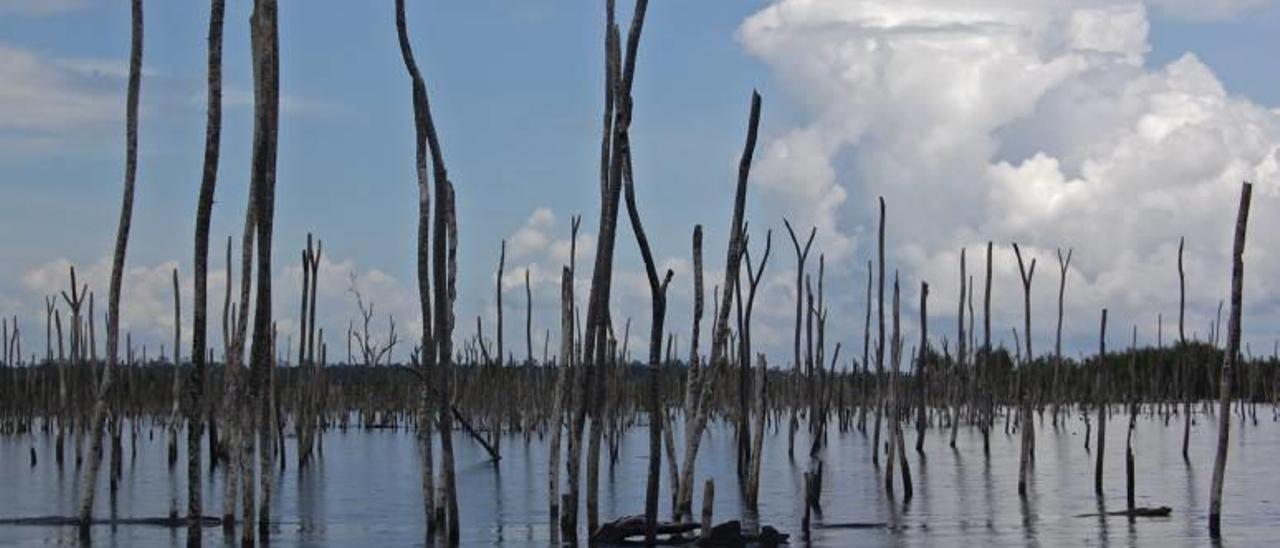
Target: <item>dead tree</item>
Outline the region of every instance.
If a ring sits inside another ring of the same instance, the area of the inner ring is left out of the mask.
[[[1125,462],[1126,474],[1126,508],[1131,520],[1134,516],[1135,506],[1135,477],[1133,439],[1135,433],[1138,409],[1137,378],[1137,326],[1134,324],[1130,353],[1130,361],[1128,373],[1129,381],[1129,397],[1128,405],[1129,417],[1126,440],[1126,458]]]
[[[1182,455],[1185,461],[1189,460],[1188,453],[1189,438],[1192,419],[1192,403],[1193,395],[1191,390],[1190,375],[1187,365],[1186,354],[1188,350],[1184,327],[1186,294],[1185,285],[1185,274],[1183,264],[1183,254],[1185,238],[1180,238],[1179,242],[1177,263],[1179,279],[1179,318],[1178,322],[1179,340],[1178,360],[1184,401],[1184,424],[1182,446]]]
[[[879,201],[880,218],[878,233],[878,325],[876,353],[876,380],[874,389],[876,396],[876,410],[872,449],[872,465],[878,467],[880,446],[881,420],[884,410],[883,402],[880,397],[881,389],[880,385],[883,373],[885,344],[885,314],[884,291],[885,261],[884,245],[885,235],[885,200],[880,196]]]
[[[495,292],[496,300],[496,352],[498,364],[500,365],[505,361],[504,344],[504,330],[502,292],[503,274],[505,266],[506,242],[504,238],[501,243],[500,257],[497,272]]]
[[[804,300],[805,294],[804,277],[804,269],[807,258],[816,233],[816,226],[812,228],[804,245],[800,244],[795,232],[787,219],[784,218],[784,225],[787,230],[797,257],[796,284],[796,314],[794,328],[793,351],[793,367],[796,372],[800,372],[802,367],[801,346],[802,322],[805,316]],[[794,447],[794,438],[797,425],[797,419],[795,413],[795,406],[791,406],[791,414],[788,435],[788,453],[792,454]]]
[[[1074,250],[1069,248],[1065,260],[1060,249],[1057,250],[1060,272],[1060,282],[1058,296],[1057,319],[1055,339],[1053,383],[1054,395],[1053,422],[1055,429],[1058,423],[1059,412],[1062,396],[1057,393],[1060,389],[1060,380],[1062,365],[1061,343],[1065,289],[1068,271]]]
[[[758,270],[753,268],[750,256],[748,238],[744,236],[744,256],[746,263],[746,272],[748,280],[748,290],[746,294],[742,293],[740,285],[735,289],[739,296],[739,323],[738,327],[739,337],[739,416],[738,471],[740,479],[746,476],[751,462],[751,428],[747,421],[749,414],[747,394],[750,390],[750,371],[749,362],[752,355],[751,320],[756,294],[770,255],[772,230],[766,232],[765,248]]]
[[[1013,246],[1019,267],[1019,271],[1024,291],[1024,322],[1025,354],[1018,373],[1021,378],[1019,424],[1022,441],[1020,460],[1018,489],[1020,497],[1026,497],[1026,484],[1030,469],[1031,454],[1034,441],[1034,419],[1032,415],[1030,392],[1031,381],[1030,376],[1030,369],[1034,359],[1032,348],[1031,325],[1031,287],[1036,265],[1036,259],[1032,258],[1029,269],[1025,266],[1018,244],[1014,242]]]
[[[927,299],[929,291],[928,283],[921,281],[920,308],[920,342],[917,348],[916,379],[918,390],[917,420],[916,422],[917,438],[915,450],[919,454],[924,455],[924,442],[927,423],[927,416],[928,394],[927,390],[928,378],[928,360]]]
[[[662,414],[659,391],[659,374],[661,366],[663,329],[665,319],[667,290],[674,272],[668,269],[660,281],[658,273],[636,203],[629,139],[624,131],[619,148],[619,159],[622,163],[622,169],[625,192],[624,197],[631,227],[641,254],[651,295],[651,330],[649,344],[648,366],[649,457],[645,504],[646,542],[652,544],[656,541],[658,501],[658,491],[661,463],[661,438]],[[619,104],[630,104],[631,97],[619,95],[616,100]],[[528,275],[526,270],[526,289],[528,286]]]
[[[730,238],[727,253],[724,282],[721,290],[723,294],[715,317],[709,367],[723,371],[727,366],[728,336],[728,318],[732,305],[734,293],[731,281],[737,278],[743,254],[742,244],[746,190],[758,132],[761,97],[753,90],[746,143],[740,160],[733,213],[730,225]],[[709,380],[699,383],[699,393],[694,403],[695,410],[693,416],[686,416],[686,445],[681,467],[681,476],[677,501],[677,514],[683,518],[692,518],[693,467],[703,431],[708,419],[713,382]],[[714,372],[709,370],[703,374],[710,376]]]
[[[872,299],[872,287],[873,277],[871,260],[867,260],[867,277],[866,310],[864,322],[864,338],[862,368],[862,374],[859,380],[859,405],[858,428],[865,436],[865,425],[867,402],[869,395],[866,385],[869,372],[869,361]]]
[[[562,499],[558,498],[553,501],[552,512],[560,511],[560,528],[571,540],[576,540],[577,509],[567,506],[571,502],[576,505],[580,481],[581,451],[581,430],[571,422],[563,426],[565,409],[577,410],[580,400],[586,397],[579,388],[578,378],[582,373],[582,357],[575,343],[575,333],[578,323],[574,285],[576,278],[576,243],[581,221],[581,216],[574,216],[571,221],[570,255],[567,276],[562,273],[562,340],[561,345],[565,370],[562,374],[552,442],[553,453],[548,466],[557,469],[551,475],[557,487],[559,483],[558,476],[559,464],[557,435],[562,427],[568,427],[569,437],[566,449],[568,454],[566,466],[568,492],[563,499],[565,506],[560,506]]]
[[[431,216],[430,181],[427,172],[428,147],[436,144],[428,141],[430,115],[426,86],[415,60],[407,31],[404,0],[395,0],[395,20],[398,42],[406,69],[411,80],[415,135],[415,171],[419,197],[416,251],[417,280],[422,326],[420,336],[421,351],[420,376],[425,379],[432,379],[438,354],[434,343],[435,335],[433,324],[434,309],[432,305],[430,243]],[[418,443],[421,454],[421,478],[424,515],[428,538],[434,533],[437,526],[435,502],[434,463],[432,448],[432,435],[434,416],[431,406],[431,392],[425,381],[418,387]],[[351,331],[348,327],[348,362],[351,361]],[[437,163],[440,170],[444,167]]]
[[[909,464],[905,454],[905,444],[901,424],[901,408],[897,394],[901,371],[902,349],[902,340],[900,328],[900,288],[897,272],[895,272],[893,302],[893,325],[891,359],[893,367],[889,381],[887,402],[886,406],[889,435],[888,453],[886,457],[885,480],[886,491],[891,498],[894,492],[893,483],[895,457],[899,458],[898,464],[901,468],[904,501],[909,501],[913,495]]]
[[[1243,266],[1243,256],[1252,189],[1252,183],[1245,182],[1242,187],[1234,236],[1232,256],[1231,306],[1229,318],[1227,346],[1220,377],[1219,429],[1210,497],[1209,522],[1211,536],[1216,539],[1220,537],[1220,528],[1222,501],[1222,492],[1229,441],[1230,410],[1232,381],[1239,360],[1242,316]]]
[[[119,305],[131,220],[137,165],[137,135],[143,40],[143,11],[142,0],[131,0],[131,43],[126,105],[126,157],[123,195],[110,276],[107,321],[107,364],[97,388],[90,424],[90,452],[84,480],[81,485],[78,522],[80,537],[88,541],[97,482],[103,449],[102,432],[106,418],[106,404],[111,392],[112,374],[118,362],[117,350],[119,338]]]
[[[396,331],[394,318],[388,315],[389,330],[384,340],[380,340],[369,330],[375,311],[375,302],[366,302],[358,287],[355,272],[350,272],[349,277],[349,284],[348,291],[355,297],[361,320],[361,328],[352,332],[364,366],[369,367],[376,367],[383,364],[384,358],[388,366],[391,362],[390,353],[399,341]]]
[[[1104,374],[1106,366],[1106,337],[1107,309],[1103,308],[1101,314],[1100,340],[1099,353],[1097,357],[1097,367],[1095,373],[1096,382],[1094,395],[1096,403],[1098,428],[1097,432],[1095,470],[1095,496],[1103,497],[1103,462],[1105,450],[1105,431],[1107,415],[1107,404],[1104,394]]]
[[[254,123],[250,191],[255,202],[257,273],[253,336],[250,354],[250,399],[257,403],[258,435],[262,502],[259,506],[258,525],[259,535],[266,536],[270,523],[270,499],[272,460],[272,439],[270,381],[273,366],[272,273],[271,263],[279,109],[279,48],[276,0],[256,0],[250,20],[250,29],[254,79]],[[246,536],[249,529],[245,523]]]
[[[966,298],[968,298],[972,307],[971,293],[966,292],[966,250],[962,247],[960,257],[960,270],[959,301],[957,317],[957,356],[955,362],[955,384],[952,388],[953,398],[953,406],[951,430],[949,444],[952,449],[956,449],[956,442],[960,418],[961,403],[964,390],[961,379],[965,373],[964,369],[967,356],[966,351],[966,344],[965,321],[964,317]]]
[[[991,352],[991,325],[990,321],[993,259],[993,243],[989,240],[987,244],[983,312],[984,325],[983,344],[977,364],[979,375],[984,377],[984,383],[989,382],[988,360]],[[989,437],[994,411],[994,395],[992,386],[986,386],[982,416],[980,420],[980,429],[983,439],[983,446],[984,456],[989,456]]]
[[[527,352],[526,365],[533,365],[532,327],[532,299],[530,279],[530,271],[526,267],[524,275],[526,298],[526,340]],[[501,352],[499,352],[499,360],[501,360]]]
[[[620,49],[620,31],[614,21],[613,1],[607,4],[606,61],[606,100],[601,155],[601,209],[583,345],[585,361],[592,363],[583,374],[583,402],[575,414],[574,428],[580,430],[588,412],[592,412],[593,420],[587,460],[587,499],[588,528],[594,531],[598,523],[596,499],[598,488],[599,446],[603,425],[601,411],[604,376],[600,370],[609,359],[609,310],[619,199],[622,183],[621,145],[625,142],[631,118],[631,103],[617,104],[616,98],[630,97],[635,68],[636,56],[648,2],[644,0],[637,0],[627,41],[625,59]],[[576,510],[576,500],[572,507],[566,507]]]
[[[172,271],[172,279],[174,306],[174,329],[173,378],[171,394],[171,409],[168,424],[168,450],[167,461],[171,471],[176,464],[177,452],[178,423],[180,416],[181,378],[181,329],[180,292],[178,272],[175,267]],[[176,517],[177,500],[175,494],[171,513]]]
[[[188,531],[191,536],[198,535],[203,510],[200,473],[201,467],[200,437],[202,432],[201,412],[206,406],[204,399],[207,338],[207,289],[209,242],[209,232],[219,164],[222,108],[222,51],[225,5],[225,0],[211,0],[211,6],[208,37],[206,132],[202,174],[196,213],[194,241],[192,349],[191,353],[192,369],[188,383],[186,408],[188,457],[187,481],[188,489]],[[209,443],[211,464],[217,461],[217,443]],[[229,275],[225,283],[230,288],[231,282]]]

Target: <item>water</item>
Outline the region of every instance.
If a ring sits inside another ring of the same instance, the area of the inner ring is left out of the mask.
[[[1085,423],[1076,416],[1055,432],[1047,418],[1037,425],[1037,460],[1025,502],[1017,496],[1018,435],[1005,436],[1003,420],[992,431],[990,460],[983,457],[979,432],[962,428],[956,452],[947,447],[946,431],[929,429],[924,459],[914,452],[915,432],[905,431],[916,495],[908,505],[883,494],[883,472],[872,467],[869,454],[870,434],[833,432],[825,453],[824,516],[813,523],[888,522],[896,527],[865,530],[814,528],[813,546],[883,545],[1071,546],[1202,546],[1207,544],[1207,506],[1217,425],[1213,417],[1196,416],[1189,463],[1180,456],[1182,419],[1140,418],[1136,433],[1137,504],[1174,508],[1168,518],[1077,517],[1100,509],[1093,491],[1093,455],[1083,450]],[[271,544],[277,546],[423,545],[424,537],[417,446],[411,431],[350,431],[325,435],[323,461],[301,473],[293,464],[276,477]],[[480,447],[455,434],[462,544],[470,546],[547,546],[546,445],[535,437],[527,446],[520,435],[503,438],[503,458],[495,467]],[[1257,427],[1234,418],[1224,494],[1223,545],[1267,545],[1280,538],[1280,476],[1275,469],[1275,456],[1280,454],[1280,427],[1270,407],[1260,411]],[[50,437],[4,436],[0,446],[0,518],[74,514],[79,479],[71,457],[61,472],[54,462]],[[152,438],[145,427],[139,434],[136,459],[131,460],[127,428],[125,436],[125,472],[114,504],[108,492],[104,462],[97,516],[166,517],[174,492],[185,501],[185,459],[172,477],[166,466],[163,429],[156,428]],[[803,432],[796,435],[797,459],[788,459],[785,421],[782,429],[766,436],[760,498],[760,520],[800,540],[802,474],[810,464],[799,448],[808,446]],[[601,519],[643,512],[648,430],[634,427],[623,437],[618,465],[601,464]],[[694,509],[699,510],[702,478],[714,477],[716,522],[742,516],[734,466],[734,442],[731,429],[718,423],[709,429],[699,457]],[[1115,416],[1107,427],[1105,510],[1124,509],[1124,441],[1127,417]],[[102,526],[93,529],[95,544],[106,546],[160,546],[185,542],[185,531],[148,526]],[[75,543],[77,536],[73,527],[0,526],[0,546]],[[221,478],[205,475],[205,508],[220,511]],[[203,540],[214,547],[225,542],[221,528],[206,528]],[[662,476],[662,516],[670,516],[666,469]],[[40,464],[29,469],[28,449],[35,445]]]

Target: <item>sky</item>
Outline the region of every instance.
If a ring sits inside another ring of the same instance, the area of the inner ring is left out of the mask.
[[[1127,346],[1132,325],[1141,344],[1169,343],[1177,333],[1177,239],[1186,237],[1187,336],[1205,338],[1229,287],[1231,235],[1241,180],[1255,182],[1246,264],[1244,333],[1252,354],[1270,354],[1280,331],[1280,255],[1267,248],[1280,223],[1280,63],[1280,4],[1265,0],[975,0],[765,0],[682,2],[656,0],[648,11],[636,74],[632,136],[639,206],[658,262],[674,271],[667,326],[687,341],[692,306],[691,231],[704,224],[707,293],[721,281],[733,189],[752,89],[764,96],[759,146],[747,197],[754,260],[772,229],[772,251],[755,309],[753,340],[774,366],[789,365],[797,261],[782,220],[818,233],[806,271],[814,276],[824,254],[828,341],[844,343],[839,368],[861,357],[867,260],[873,258],[878,196],[888,202],[887,264],[902,280],[905,338],[915,344],[921,281],[928,281],[931,345],[954,345],[961,248],[980,294],[986,241],[994,241],[993,339],[1012,347],[1012,328],[1021,325],[1021,289],[1011,243],[1037,262],[1032,294],[1034,353],[1052,351],[1059,271],[1056,249],[1072,249],[1064,314],[1064,352],[1075,355],[1096,349],[1099,310],[1111,309],[1111,348]],[[474,336],[477,315],[489,340],[494,336],[496,282],[504,289],[506,352],[524,359],[524,272],[529,271],[533,296],[534,357],[541,358],[545,329],[558,349],[559,271],[568,258],[570,217],[580,214],[578,295],[585,300],[599,207],[596,179],[603,98],[603,3],[583,0],[408,1],[408,24],[459,200],[458,340]],[[275,224],[275,313],[285,346],[298,327],[299,255],[308,232],[324,242],[318,317],[337,360],[345,359],[345,328],[357,314],[352,286],[376,306],[375,336],[395,317],[402,342],[393,355],[404,360],[419,326],[415,277],[416,191],[410,85],[396,44],[392,2],[280,1],[282,107]],[[25,353],[43,352],[44,296],[66,289],[72,264],[103,303],[122,184],[124,93],[129,42],[129,8],[124,0],[0,0],[0,315],[20,318]],[[192,240],[204,139],[207,3],[147,1],[138,181],[121,323],[139,346],[173,345],[172,270],[181,277],[184,339],[190,336]],[[246,198],[253,98],[248,49],[249,0],[230,0],[227,7],[222,154],[213,224],[211,303],[225,288],[224,239],[241,231]],[[619,229],[614,306],[617,329],[631,319],[630,353],[644,356],[650,293],[626,222]],[[509,254],[500,284],[495,271],[502,240]],[[630,2],[619,2],[621,20],[630,20]]]

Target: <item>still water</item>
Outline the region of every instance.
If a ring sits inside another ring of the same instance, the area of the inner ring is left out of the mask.
[[[817,546],[885,545],[906,546],[1203,546],[1209,544],[1206,513],[1217,424],[1213,417],[1197,415],[1189,462],[1180,457],[1182,419],[1140,418],[1136,432],[1138,506],[1172,506],[1170,518],[1079,517],[1100,510],[1093,492],[1093,454],[1084,450],[1085,423],[1076,415],[1055,431],[1047,416],[1037,424],[1037,459],[1027,500],[1020,500],[1016,492],[1019,435],[1006,435],[1002,421],[992,430],[990,459],[983,456],[979,432],[961,428],[956,452],[948,447],[944,430],[928,430],[924,457],[914,453],[915,431],[905,430],[916,496],[907,504],[884,495],[882,474],[870,461],[870,432],[832,433],[824,455],[823,516],[814,523],[885,522],[894,526],[874,529],[814,529],[810,543]],[[331,432],[324,437],[323,461],[303,471],[290,466],[276,477],[271,546],[407,546],[424,544],[418,453],[413,432],[389,430]],[[492,464],[481,447],[455,435],[462,544],[469,546],[547,546],[546,445],[535,436],[527,445],[521,435],[504,437],[501,462]],[[1257,426],[1234,415],[1224,498],[1223,545],[1274,546],[1280,543],[1280,479],[1276,458],[1280,453],[1280,427],[1272,408],[1259,409]],[[63,471],[54,464],[51,437],[0,436],[0,518],[73,515],[79,480],[70,457]],[[166,517],[173,494],[185,501],[185,461],[171,474],[166,465],[163,430],[142,428],[133,459],[126,429],[124,476],[113,503],[103,469],[97,516]],[[802,475],[809,467],[804,432],[796,435],[797,458],[788,459],[786,426],[766,436],[760,498],[760,521],[792,535],[793,544],[800,545]],[[648,429],[634,427],[624,436],[617,465],[601,464],[601,519],[643,512]],[[715,521],[741,517],[742,509],[734,469],[734,442],[731,429],[719,423],[710,427],[699,454],[694,509],[700,508],[702,478],[712,477],[716,482]],[[1106,446],[1105,511],[1124,509],[1124,443],[1128,417],[1112,416]],[[185,531],[148,526],[99,526],[92,531],[96,546],[161,546],[185,542]],[[74,527],[0,526],[0,546],[74,544],[77,539]],[[220,510],[222,480],[205,474],[205,508]],[[216,547],[230,542],[217,527],[204,530],[205,544]],[[669,503],[666,470],[662,471],[662,502]],[[40,463],[29,467],[29,449],[34,446]]]

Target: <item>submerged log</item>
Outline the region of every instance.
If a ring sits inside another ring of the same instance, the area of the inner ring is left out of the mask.
[[[646,529],[646,519],[644,515],[634,515],[619,518],[613,521],[602,524],[590,537],[592,543],[616,544],[626,542],[629,537],[644,536]],[[659,522],[656,526],[656,535],[677,535],[697,530],[701,527],[695,523]]]
[[[1138,517],[1166,517],[1170,516],[1172,511],[1171,507],[1165,506],[1157,507],[1136,507],[1132,509],[1120,510],[1102,513],[1096,513],[1080,514],[1075,517],[1090,517],[1113,516]]]
[[[777,546],[788,542],[789,536],[770,526],[763,526],[758,533],[744,532],[740,520],[730,520],[711,527],[706,531],[695,537],[687,537],[683,534],[702,529],[701,525],[696,523],[660,522],[657,526],[657,534],[668,537],[654,542],[659,545],[676,545],[695,544],[699,546],[744,546],[748,544],[760,546]],[[601,525],[591,536],[591,543],[596,544],[612,545],[645,544],[641,541],[628,539],[644,536],[646,528],[646,520],[644,515],[625,516]]]

